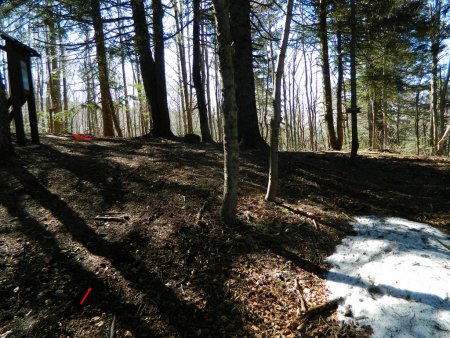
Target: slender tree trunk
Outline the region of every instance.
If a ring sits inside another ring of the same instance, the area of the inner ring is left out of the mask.
[[[231,28],[231,32],[233,43],[234,56],[233,60],[235,72],[236,94],[238,109],[238,117],[239,139],[242,147],[247,148],[267,148],[267,144],[262,137],[259,128],[256,106],[255,87],[253,65],[253,48],[252,43],[250,13],[251,13],[250,0],[230,0]]]
[[[443,135],[445,132],[445,117],[446,113],[447,97],[448,87],[450,79],[450,60],[448,63],[447,72],[441,87],[440,94],[440,104],[439,115],[440,119],[439,123],[440,127],[440,131],[439,135]]]
[[[128,137],[132,137],[132,125],[130,108],[129,104],[128,91],[128,85],[126,77],[125,62],[125,56],[123,52],[121,55],[121,61],[122,81],[124,93],[124,107],[126,122]]]
[[[356,75],[356,43],[357,39],[356,22],[356,7],[355,0],[351,0],[351,34],[350,57],[351,95],[351,119],[352,139],[351,154],[351,158],[356,158],[359,147],[358,135],[357,116],[359,110],[357,106],[357,98]]]
[[[274,201],[277,196],[279,188],[279,172],[278,153],[279,131],[281,120],[282,107],[281,104],[281,90],[287,46],[289,39],[290,27],[292,18],[293,6],[294,0],[288,0],[286,14],[285,24],[275,73],[273,106],[274,110],[274,116],[271,122],[271,127],[270,160],[269,179],[267,191],[265,198],[268,201]]]
[[[68,88],[67,81],[67,68],[65,51],[65,47],[61,45],[61,72],[62,78],[63,100],[63,104],[62,108],[64,116],[64,132],[67,132],[69,127],[68,125],[69,117],[69,112],[68,114],[69,108]],[[62,43],[62,39],[60,37],[60,43]]]
[[[419,117],[420,111],[419,104],[420,94],[420,90],[417,90],[416,92],[415,103],[415,126],[416,146],[416,152],[418,156],[420,153],[420,140]]]
[[[205,80],[206,90],[206,96],[207,102],[208,118],[209,126],[211,133],[213,137],[217,137],[217,133],[215,131],[215,126],[213,118],[211,101],[212,103],[210,88],[211,88],[210,81],[210,65],[208,49],[206,33],[204,31],[204,25],[202,31],[204,51],[203,54],[204,59],[203,66],[204,64],[203,73],[203,77],[206,81]]]
[[[132,126],[131,113],[130,109],[128,91],[128,86],[125,67],[126,63],[126,53],[124,49],[120,53],[121,70],[124,99],[123,105],[125,116],[126,128],[128,137],[133,137]],[[120,23],[118,28],[120,36],[119,40],[122,46],[123,42],[123,29]],[[118,17],[122,16],[122,12],[121,7],[118,7]]]
[[[327,8],[328,0],[317,0],[318,16],[319,20],[318,24],[321,53],[322,72],[323,90],[323,96],[325,115],[325,119],[330,140],[330,144],[333,150],[340,150],[335,131],[334,125],[332,101],[332,95],[331,80],[329,58],[327,16]]]
[[[337,133],[337,145],[339,149],[342,149],[344,138],[344,118],[342,100],[344,73],[343,61],[342,52],[343,48],[342,47],[342,34],[339,26],[337,34],[337,63],[338,73],[336,93],[336,105],[337,119],[336,123]]]
[[[305,83],[306,103],[306,107],[308,115],[309,134],[309,138],[311,151],[315,151],[316,149],[314,140],[315,136],[315,130],[313,122],[312,102],[312,97],[310,97],[310,91],[312,90],[311,85],[311,83],[308,75],[308,71],[306,53],[306,49],[304,43],[302,43],[302,49],[305,71]],[[312,73],[311,76],[312,78]]]
[[[179,77],[178,82],[178,86],[180,97],[181,105],[180,120],[182,120],[183,124],[183,129],[180,133],[180,135],[189,133],[189,131],[187,119],[187,111],[186,104],[189,104],[187,95],[185,95],[185,93],[183,81],[183,76]],[[180,53],[179,49],[178,44],[176,44],[177,48],[177,66],[178,74],[182,74],[181,65],[182,62],[180,57]]]
[[[216,113],[217,120],[218,140],[219,142],[223,142],[224,138],[223,131],[224,131],[223,124],[222,115],[223,117],[221,98],[220,100],[221,83],[216,82],[215,91]],[[220,62],[217,55],[218,53],[217,47],[215,47],[214,56],[215,57],[214,62],[215,79],[219,79],[219,69],[220,65],[219,64]]]
[[[183,32],[184,31],[183,14],[182,7],[183,9],[183,1],[177,2],[179,1],[174,0],[173,4],[175,11],[175,20],[176,28],[179,33],[177,39],[177,48],[179,55],[179,62],[181,70],[182,91],[186,116],[187,130],[188,135],[193,133],[193,128],[192,107],[190,103],[189,96],[189,86],[187,74],[186,63],[186,59],[185,40]]]
[[[202,63],[200,43],[200,23],[201,19],[200,14],[200,0],[193,0],[193,16],[194,14],[193,23],[193,56],[192,75],[197,97],[197,104],[199,113],[202,142],[211,143],[213,142],[208,123],[208,114],[205,95],[205,91],[203,81],[201,74]]]
[[[99,0],[91,0],[91,14],[93,22],[94,33],[97,55],[98,75],[100,86],[101,103],[102,107],[103,129],[103,135],[106,137],[114,137],[114,108],[112,100],[109,82],[109,74],[108,69],[104,35],[103,26],[101,15],[100,3]],[[120,137],[120,127],[119,129],[116,123],[116,130]]]
[[[224,118],[224,189],[223,200],[220,213],[222,221],[227,225],[231,225],[235,224],[237,202],[239,171],[239,156],[238,133],[237,116],[236,93],[232,51],[232,46],[229,15],[230,15],[229,2],[226,0],[213,0],[214,5],[219,47],[218,53],[220,61],[220,71],[222,79],[222,107]]]
[[[61,102],[60,69],[58,65],[57,42],[57,36],[55,23],[52,18],[47,20],[47,24],[49,31],[49,45],[48,49],[49,53],[48,57],[50,58],[49,65],[49,87],[52,106],[51,109],[53,120],[52,132],[55,134],[59,134],[61,130],[62,121],[60,112],[62,111]]]
[[[435,0],[434,12],[432,16],[431,50],[431,57],[432,61],[431,76],[432,76],[431,83],[431,90],[430,97],[431,95],[430,106],[430,139],[432,148],[432,152],[435,153],[438,140],[438,94],[438,68],[439,58],[438,60],[440,45],[441,42],[439,36],[440,22],[441,0]]]

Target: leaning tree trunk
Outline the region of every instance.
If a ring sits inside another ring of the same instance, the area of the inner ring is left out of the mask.
[[[0,158],[2,158],[12,154],[14,151],[12,144],[10,129],[10,119],[7,106],[7,100],[5,87],[2,82],[1,73],[0,76]]]
[[[276,199],[279,188],[279,173],[278,156],[279,134],[281,119],[282,108],[281,103],[281,89],[286,53],[289,38],[291,19],[292,21],[293,4],[294,0],[289,0],[287,5],[286,18],[281,45],[276,68],[275,72],[274,95],[273,102],[274,116],[271,122],[271,137],[269,181],[267,191],[265,198],[268,201],[273,201]]]
[[[197,102],[199,114],[202,142],[213,143],[208,123],[208,114],[206,102],[204,86],[201,74],[202,62],[200,44],[200,0],[193,0],[193,12],[194,16],[193,27],[193,54],[192,73],[194,85],[197,96]]]
[[[222,79],[222,109],[224,117],[224,189],[223,200],[220,213],[222,222],[228,225],[232,225],[235,223],[237,203],[237,198],[239,174],[239,150],[238,139],[237,116],[236,93],[233,64],[232,49],[229,14],[229,1],[225,0],[213,0],[218,38],[218,52],[220,64],[220,71]]]
[[[239,140],[243,148],[267,148],[267,144],[262,137],[259,128],[256,104],[254,74],[253,67],[253,52],[250,15],[251,11],[250,0],[230,0],[231,28],[231,34],[233,42],[233,61],[235,73],[236,98],[238,107],[238,126]]]
[[[318,14],[319,21],[318,24],[318,32],[320,41],[321,51],[322,74],[324,102],[325,118],[326,123],[330,140],[330,144],[333,150],[341,150],[341,145],[339,145],[336,135],[333,118],[332,95],[331,78],[330,71],[329,56],[327,24],[327,8],[328,0],[317,0]]]
[[[115,118],[114,108],[111,95],[109,81],[109,76],[105,44],[105,40],[101,15],[100,3],[99,0],[91,0],[91,14],[93,22],[95,43],[96,44],[97,60],[100,89],[103,124],[103,135],[106,137],[114,137],[114,123],[116,126],[116,130],[119,137],[123,136],[117,122],[113,123]]]
[[[444,146],[448,139],[450,134],[450,124],[449,124],[446,129],[441,139],[438,141],[437,146],[437,153],[438,155],[442,155],[444,151]]]

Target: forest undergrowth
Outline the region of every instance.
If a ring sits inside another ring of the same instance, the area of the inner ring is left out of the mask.
[[[157,139],[79,141],[71,138],[46,136],[38,149],[19,148],[15,157],[0,167],[0,337],[176,337],[297,337],[363,337],[370,334],[370,328],[340,327],[331,310],[302,322],[302,313],[329,300],[324,281],[329,266],[325,261],[342,238],[352,233],[351,222],[356,215],[395,216],[430,224],[450,234],[450,162],[448,158],[407,156],[381,153],[364,153],[355,161],[350,160],[348,154],[339,152],[303,153],[280,153],[281,192],[278,203],[268,203],[263,200],[267,182],[268,153],[242,152],[240,194],[238,206],[239,223],[234,227],[222,227],[218,217],[222,194],[223,172],[221,147],[210,145],[190,145]],[[90,292],[84,302],[79,304],[89,288]]]

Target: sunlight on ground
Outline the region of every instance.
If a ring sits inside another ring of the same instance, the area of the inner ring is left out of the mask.
[[[344,297],[345,301],[338,310],[339,318],[346,321],[355,321],[359,326],[370,325],[374,332],[373,337],[450,337],[450,237],[426,224],[418,223],[396,218],[384,218],[370,217],[359,217],[353,225],[358,235],[345,238],[334,254],[326,260],[334,266],[328,275],[327,285],[331,298]]]

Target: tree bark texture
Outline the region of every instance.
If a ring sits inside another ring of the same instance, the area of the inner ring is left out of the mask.
[[[157,87],[156,90],[158,106],[158,114],[155,115],[153,119],[153,135],[162,137],[173,138],[174,136],[171,130],[170,119],[168,107],[166,82],[165,73],[165,61],[164,42],[163,19],[164,13],[161,0],[152,0],[153,20],[153,30],[155,61],[155,71]]]
[[[231,225],[235,224],[237,202],[239,171],[239,155],[238,132],[237,113],[235,79],[234,75],[232,49],[232,45],[230,29],[230,12],[228,0],[213,0],[215,12],[216,26],[218,38],[218,52],[222,82],[222,109],[224,117],[224,187],[223,200],[221,208],[221,219],[224,224]]]
[[[267,144],[262,137],[259,128],[256,104],[254,74],[253,69],[253,51],[251,31],[250,12],[250,0],[230,0],[231,28],[231,33],[233,44],[234,53],[233,58],[236,93],[236,97],[238,108],[238,117],[239,141],[244,148],[267,148]]]

